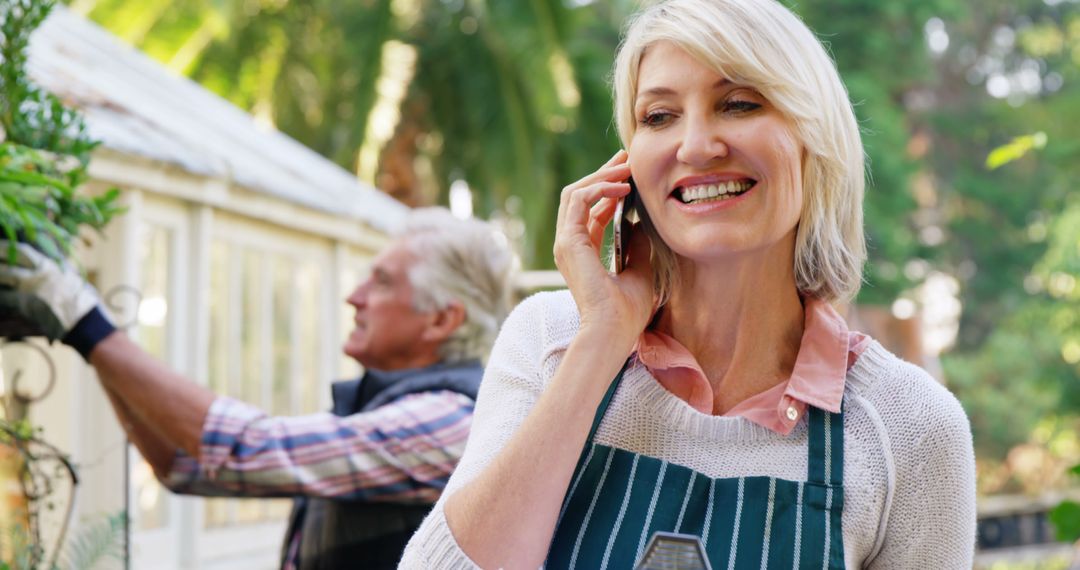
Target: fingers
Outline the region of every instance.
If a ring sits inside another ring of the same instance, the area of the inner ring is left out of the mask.
[[[603,198],[594,205],[590,211],[588,225],[588,231],[590,238],[594,245],[599,246],[603,239],[604,231],[614,216],[618,202],[618,198]]]
[[[602,270],[598,255],[603,236],[604,229],[613,217],[616,199],[626,195],[631,191],[627,180],[631,174],[625,151],[621,150],[594,172],[567,186],[561,192],[556,225],[555,240],[553,251],[557,268],[564,271],[564,262],[576,259],[588,265],[588,258],[593,257],[594,270]],[[577,262],[572,262],[566,267],[577,266]]]
[[[627,161],[628,155],[625,150],[620,150],[597,170],[576,182],[575,185],[580,186],[591,184],[602,181],[623,181],[630,176],[629,165]]]
[[[563,221],[564,224],[582,224],[591,233],[589,226],[591,219],[590,214],[595,206],[600,206],[599,202],[605,198],[614,204],[617,198],[627,195],[630,191],[629,184],[624,182],[601,182],[578,189],[569,196]]]
[[[627,160],[627,153],[621,150],[594,172],[565,187],[562,191],[560,198],[560,204],[557,222],[561,222],[571,195],[576,191],[581,188],[601,182],[622,182],[630,177],[630,169]]]

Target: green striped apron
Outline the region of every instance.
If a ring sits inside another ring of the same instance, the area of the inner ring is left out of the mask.
[[[545,567],[549,569],[630,569],[640,559],[651,537],[658,531],[688,534],[699,537],[713,569],[844,569],[844,560],[841,529],[843,456],[843,416],[809,407],[808,477],[804,482],[757,476],[716,480],[678,464],[594,443],[594,435],[623,376],[622,371],[612,383],[598,409],[561,512]]]

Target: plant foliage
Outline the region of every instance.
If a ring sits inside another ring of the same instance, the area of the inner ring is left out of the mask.
[[[68,541],[59,567],[66,570],[96,568],[107,560],[123,562],[125,554],[124,543],[127,521],[126,513],[121,512],[86,524]]]
[[[76,190],[86,179],[90,153],[99,144],[86,133],[86,125],[78,111],[67,107],[57,97],[33,84],[27,75],[27,52],[31,34],[44,20],[55,5],[54,0],[0,0],[0,126],[4,139],[0,144],[0,235],[9,241],[8,261],[13,262],[15,253],[14,242],[21,239],[33,244],[48,255],[58,260],[66,257],[82,226],[99,230],[121,209],[116,205],[119,193],[115,188],[97,197],[80,196]]]

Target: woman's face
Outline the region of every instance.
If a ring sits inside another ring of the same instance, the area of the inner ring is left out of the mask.
[[[662,42],[649,46],[641,61],[634,111],[637,126],[628,150],[631,170],[643,202],[661,238],[680,257],[701,263],[737,254],[766,252],[780,245],[793,251],[795,231],[802,207],[802,147],[788,121],[755,89],[728,81],[672,43]]]

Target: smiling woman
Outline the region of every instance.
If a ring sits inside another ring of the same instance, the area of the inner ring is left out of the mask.
[[[554,253],[570,291],[536,295],[516,308],[496,343],[481,389],[467,452],[435,509],[407,548],[402,567],[631,568],[648,558],[647,546],[680,540],[716,568],[970,568],[974,545],[974,461],[968,421],[956,400],[923,371],[903,362],[864,334],[850,330],[830,303],[846,301],[858,290],[865,256],[861,212],[865,172],[858,126],[836,68],[819,42],[800,20],[774,0],[670,0],[643,11],[630,24],[615,63],[615,114],[625,151],[562,191]],[[640,224],[631,230],[623,271],[610,274],[598,259],[604,231],[621,200],[633,192]]]

